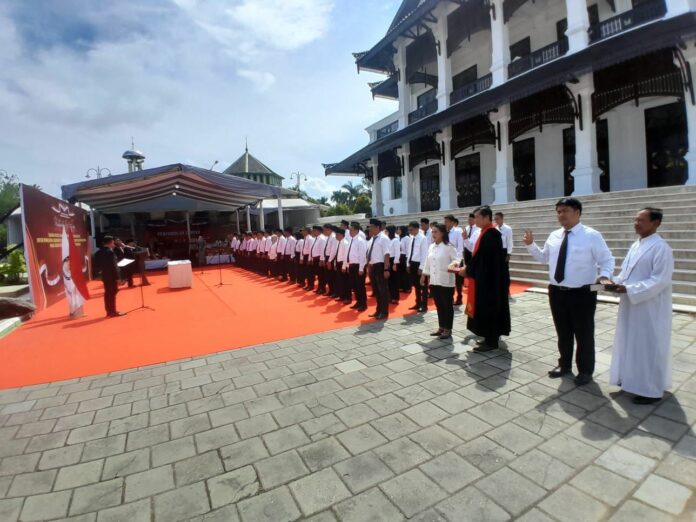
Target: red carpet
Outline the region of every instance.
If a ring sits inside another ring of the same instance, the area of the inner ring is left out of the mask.
[[[74,320],[67,318],[67,303],[61,302],[42,312],[0,341],[0,389],[74,378],[136,367],[301,336],[370,322],[369,314],[374,312],[374,300],[370,299],[368,311],[360,314],[332,300],[303,291],[296,286],[261,278],[239,269],[226,267],[222,270],[225,286],[215,287],[219,280],[218,269],[211,268],[202,273],[194,270],[193,287],[189,289],[169,290],[166,272],[147,276],[153,284],[144,288],[145,302],[155,310],[133,310],[140,305],[140,288],[122,288],[117,297],[119,311],[132,311],[125,317],[106,319],[104,313],[101,282],[90,282],[91,300],[85,304],[85,317]],[[413,312],[407,309],[415,302],[413,293],[390,307],[390,317],[399,317]],[[528,286],[513,284],[512,293],[522,293]]]

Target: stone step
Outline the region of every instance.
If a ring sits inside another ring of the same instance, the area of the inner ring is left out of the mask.
[[[526,257],[514,255],[513,256],[510,262],[511,269],[513,268],[523,270],[539,268],[540,264],[530,256]],[[690,272],[696,272],[696,259],[692,260],[683,260],[675,259],[675,270],[680,270]],[[617,269],[620,267],[623,261],[624,257],[615,257]]]
[[[685,271],[674,271],[673,278],[674,291],[687,293],[691,291],[695,294],[694,296],[696,299],[696,274]],[[511,268],[510,271],[511,278],[515,280],[524,279],[548,280],[548,270],[542,265],[535,269],[527,269]],[[620,267],[616,267],[614,274],[618,274]]]
[[[600,231],[606,242],[607,241],[613,240],[628,241],[632,243],[638,239],[638,238],[632,226],[629,228],[621,229],[617,227],[608,227]],[[680,229],[672,230],[660,228],[659,233],[663,238],[669,242],[672,240],[693,240],[696,244],[696,234],[693,230]],[[558,229],[558,227],[540,227],[532,229],[536,241],[540,242],[548,237],[549,234]],[[513,228],[513,239],[515,243],[523,241],[524,230],[519,230],[516,232]]]

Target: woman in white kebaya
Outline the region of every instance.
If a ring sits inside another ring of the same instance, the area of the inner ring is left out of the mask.
[[[428,277],[432,295],[436,305],[438,316],[439,328],[430,335],[443,339],[449,339],[451,335],[454,313],[453,300],[455,285],[455,273],[448,270],[451,265],[459,265],[460,259],[454,246],[449,243],[448,233],[444,224],[437,224],[433,229],[433,243],[429,246],[428,254],[423,267],[421,279],[421,285],[425,285]]]

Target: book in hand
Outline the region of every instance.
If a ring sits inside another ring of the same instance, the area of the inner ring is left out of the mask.
[[[457,265],[449,265],[447,269],[448,272],[458,274],[461,269],[461,267]]]
[[[134,260],[133,259],[129,259],[125,258],[123,259],[117,263],[117,266],[122,268],[125,267],[134,262]]]
[[[609,283],[611,284],[594,284],[590,285],[590,290],[592,291],[596,291],[615,292],[619,285],[618,285],[614,283]]]

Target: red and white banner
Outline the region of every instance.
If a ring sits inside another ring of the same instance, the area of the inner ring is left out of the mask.
[[[72,316],[80,315],[82,305],[89,297],[86,282],[89,271],[89,238],[87,226],[87,213],[82,209],[48,195],[33,187],[20,185],[20,199],[24,240],[24,248],[28,271],[30,288],[33,301],[38,309],[43,309],[67,297],[70,312]]]

